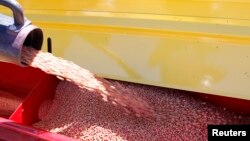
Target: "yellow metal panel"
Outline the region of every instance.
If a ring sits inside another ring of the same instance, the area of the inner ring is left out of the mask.
[[[19,0],[25,9],[46,10],[81,11],[109,12],[124,13],[137,13],[167,15],[191,16],[194,17],[214,17],[227,18],[246,19],[250,19],[249,9],[250,1],[248,0],[42,0],[44,1],[38,0]]]
[[[250,100],[250,8],[250,1],[246,0],[72,0],[54,0],[50,1],[46,0],[41,1],[35,0],[19,0],[25,9],[25,13],[30,20],[35,24],[43,28],[46,40],[49,36],[52,40],[53,54],[60,56],[73,61],[83,67],[91,70],[99,75],[104,77],[140,83],[201,92]],[[46,41],[43,47],[46,50]]]

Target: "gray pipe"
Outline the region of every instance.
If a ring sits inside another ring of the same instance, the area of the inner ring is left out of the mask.
[[[22,8],[19,3],[15,0],[0,0],[0,5],[2,5],[11,9],[13,13],[13,17],[5,16],[7,15],[0,14],[0,61],[8,62],[13,63],[20,65],[21,51],[23,46],[32,47],[38,50],[40,50],[42,46],[43,39],[43,35],[42,30],[37,27],[32,25],[30,21],[26,18],[24,16]]]

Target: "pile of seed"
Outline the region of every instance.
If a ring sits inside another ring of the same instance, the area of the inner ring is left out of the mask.
[[[3,117],[7,117],[7,118],[16,110],[18,106],[22,103],[23,99],[14,95],[13,94],[6,91],[4,91],[0,90],[0,116]]]
[[[21,58],[21,62],[26,65],[29,65],[33,67],[38,68],[48,73],[70,81],[82,89],[85,89],[94,93],[102,96],[103,101],[108,101],[114,105],[120,106],[128,113],[133,112],[137,117],[141,116],[149,118],[156,116],[151,106],[140,98],[135,96],[131,94],[129,90],[123,90],[118,87],[120,86],[113,87],[110,82],[102,78],[96,76],[89,71],[77,65],[72,62],[56,57],[49,53],[39,51],[33,48],[24,46],[22,49]]]
[[[94,94],[95,92],[80,88],[75,84],[66,80],[59,83],[54,100],[49,100],[40,107],[40,112],[39,114],[41,121],[34,124],[35,127],[44,129],[48,131],[65,135],[74,138],[84,140],[111,140],[146,141],[152,141],[159,140],[163,141],[178,140],[196,141],[207,140],[207,124],[250,124],[250,117],[242,116],[236,114],[225,110],[224,108],[218,107],[187,95],[182,91],[168,89],[129,83],[114,81],[110,81],[113,87],[119,86],[121,90],[130,90],[133,95],[140,97],[152,106],[155,110],[157,117],[151,120],[143,118],[139,118],[130,114],[126,114],[120,107],[115,106],[110,103],[103,101],[101,96]]]

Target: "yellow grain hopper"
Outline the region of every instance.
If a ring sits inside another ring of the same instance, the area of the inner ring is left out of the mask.
[[[56,0],[52,1],[46,0],[41,1],[35,0],[18,0],[24,9],[26,16],[36,25],[42,28],[44,32],[45,39],[51,40],[53,54],[75,62],[79,65],[92,71],[101,76],[108,78],[165,87],[205,93],[248,100],[250,100],[250,10],[250,2],[246,0],[185,0],[181,1],[171,0],[93,0],[89,1],[77,0],[72,1],[66,0]],[[44,41],[43,50],[47,50],[47,45]]]

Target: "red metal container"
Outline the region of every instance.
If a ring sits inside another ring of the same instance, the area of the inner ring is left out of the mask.
[[[11,140],[9,141],[18,140],[26,140],[24,141],[33,140],[73,140],[73,139],[60,135],[51,133],[46,131],[33,128],[31,124],[38,121],[38,112],[39,108],[43,101],[54,96],[55,89],[59,81],[55,76],[49,75],[41,71],[41,70],[29,67],[22,67],[15,65],[7,63],[0,62],[0,71],[1,69],[0,78],[0,92],[5,92],[10,93],[18,97],[23,99],[21,103],[12,114],[3,118],[2,118],[0,114],[0,140]]]

